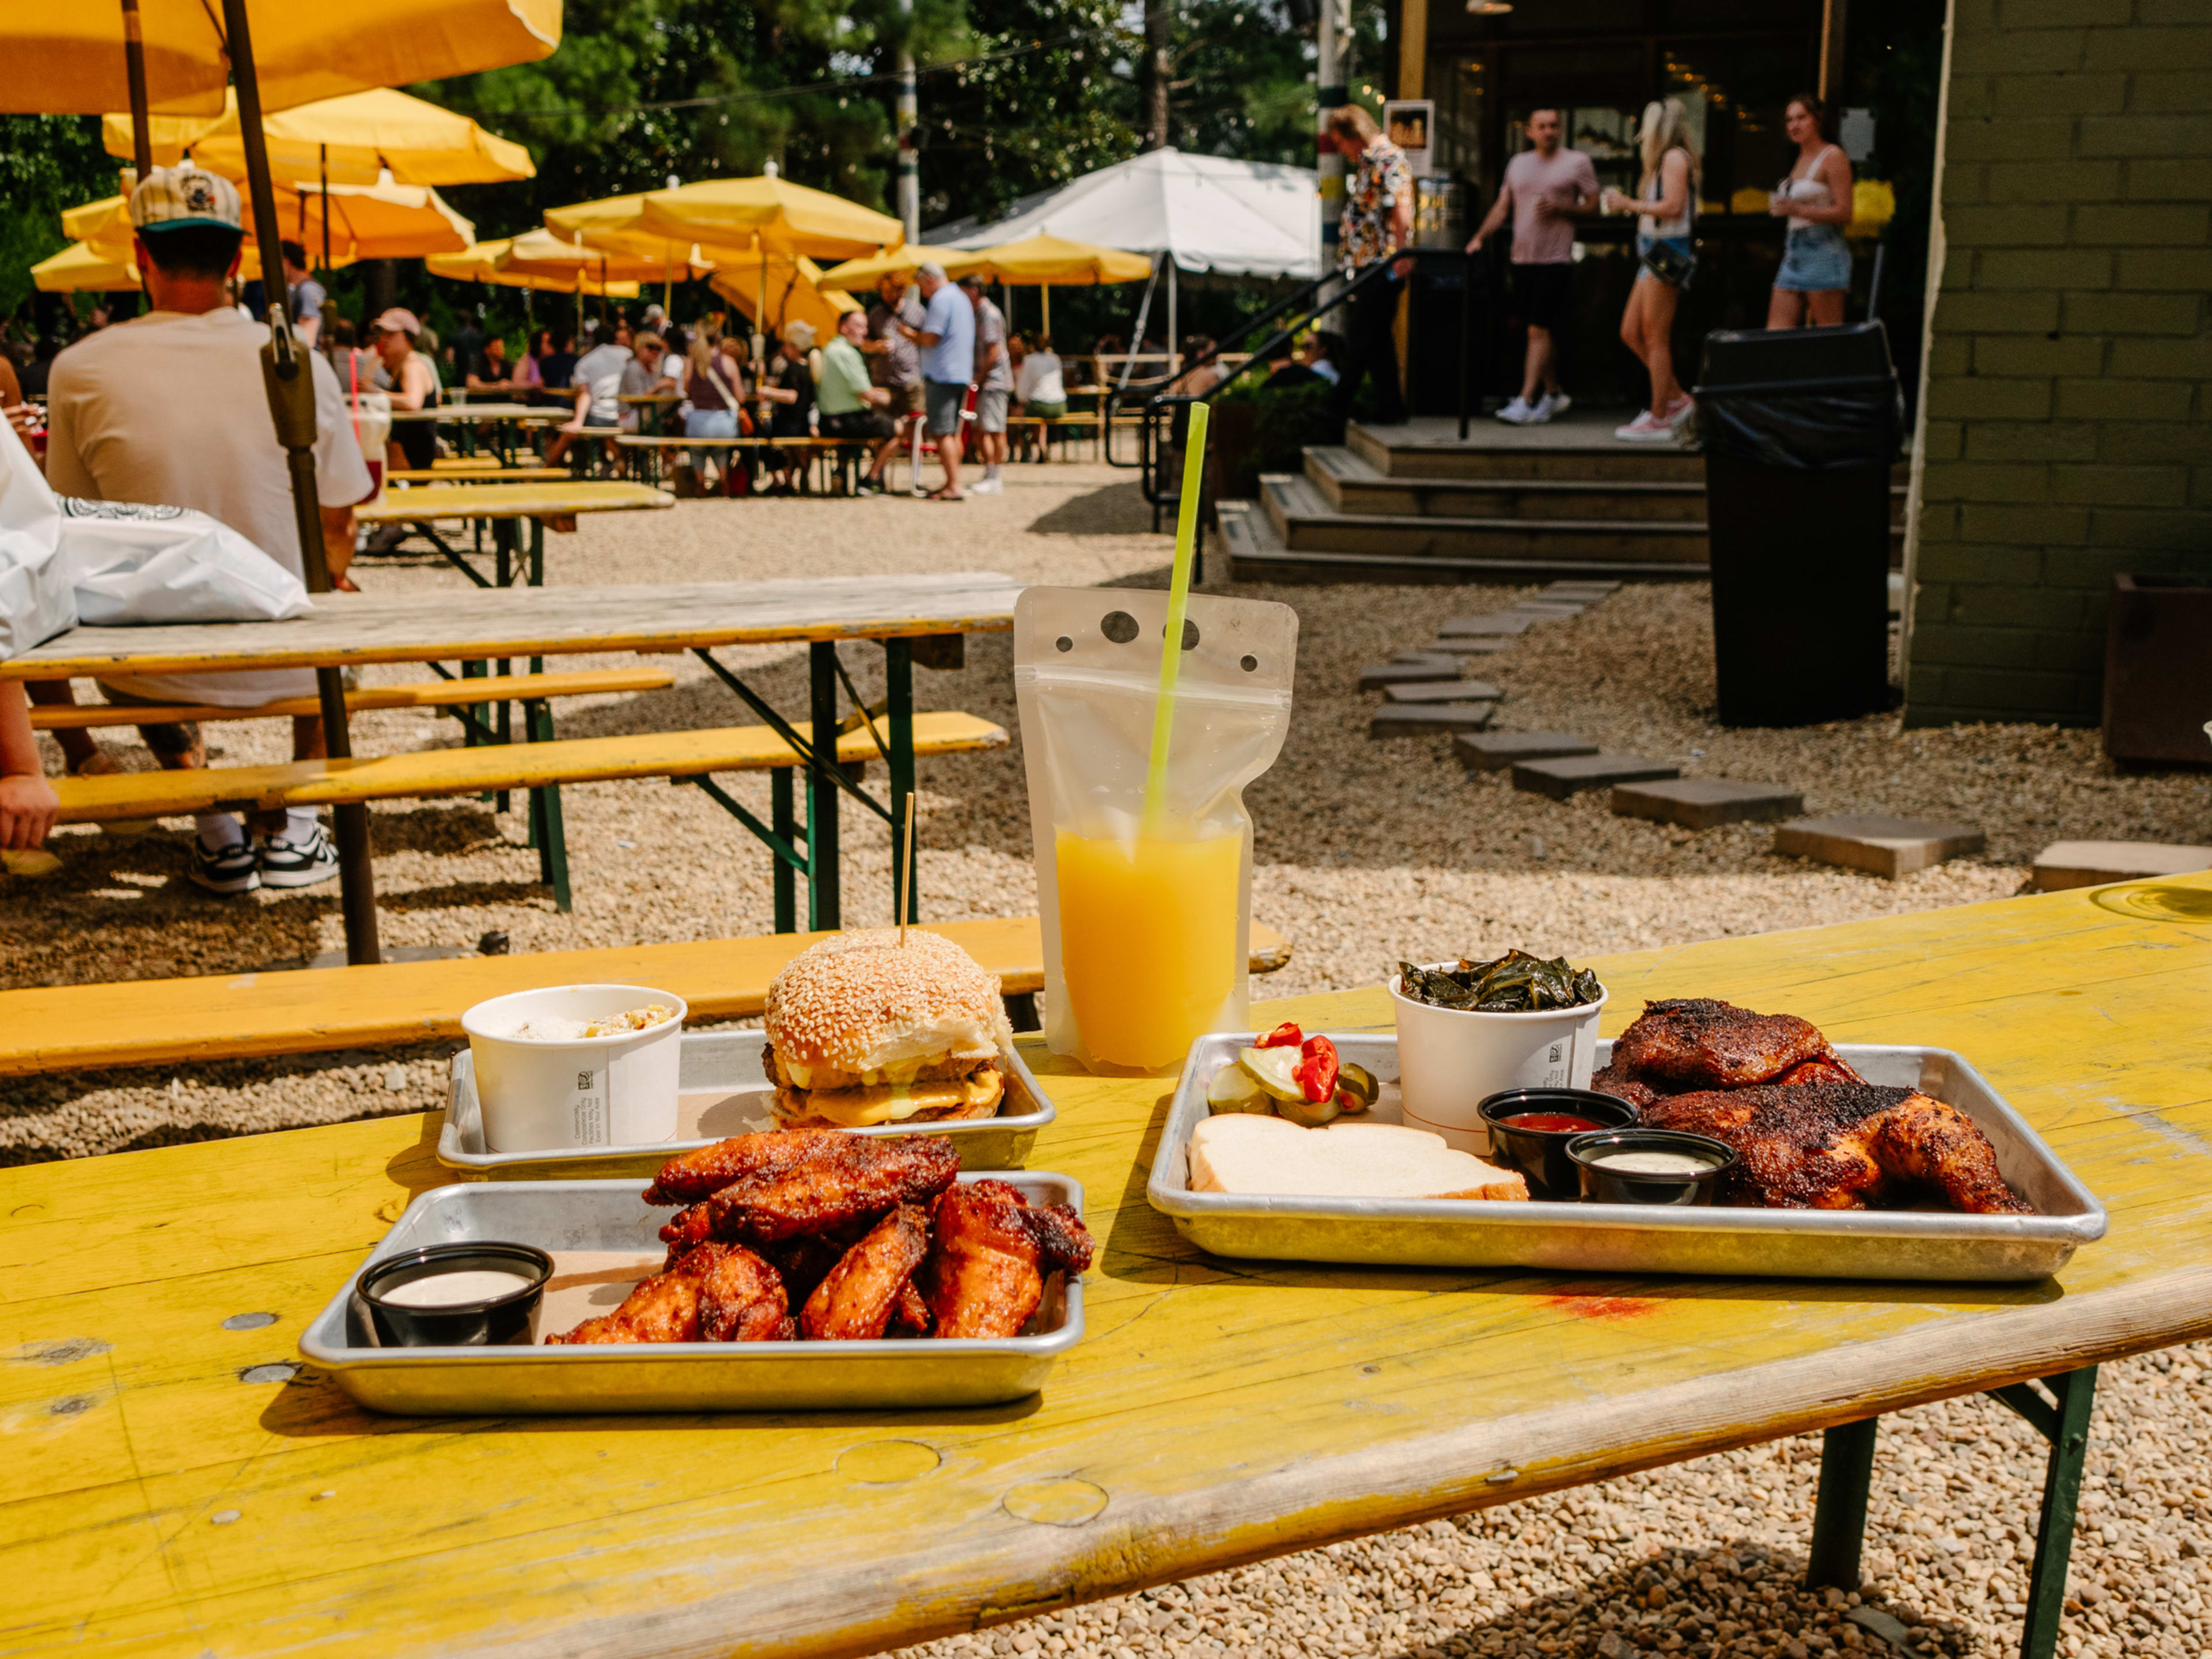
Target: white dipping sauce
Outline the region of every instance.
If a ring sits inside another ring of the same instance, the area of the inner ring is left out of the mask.
[[[392,1286],[378,1288],[376,1298],[392,1305],[412,1308],[440,1308],[479,1303],[530,1288],[532,1279],[507,1270],[459,1270],[429,1275]]]
[[[1622,1174],[1692,1177],[1702,1175],[1717,1167],[1712,1160],[1687,1153],[1667,1151],[1627,1151],[1609,1154],[1594,1160],[1596,1167]]]

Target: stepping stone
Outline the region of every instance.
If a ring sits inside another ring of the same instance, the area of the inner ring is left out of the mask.
[[[1632,755],[1599,753],[1516,762],[1512,768],[1512,785],[1516,791],[1540,793],[1562,801],[1578,793],[1621,783],[1677,777],[1679,768]]]
[[[2035,859],[2031,884],[2037,890],[2050,891],[2130,879],[2169,876],[2212,869],[2212,847],[2130,842],[2060,842],[2047,848]]]
[[[1860,868],[1893,879],[1984,848],[1984,832],[1966,824],[1875,814],[1844,814],[1793,820],[1777,826],[1773,849],[1777,854],[1802,857],[1842,866]]]
[[[1591,756],[1599,752],[1597,744],[1569,734],[1553,732],[1503,732],[1462,737],[1455,741],[1455,754],[1469,770],[1498,771],[1520,762],[1560,757]]]
[[[1449,703],[1455,702],[1498,701],[1504,695],[1494,685],[1478,680],[1461,680],[1387,686],[1384,690],[1386,703],[1394,705]]]
[[[1494,702],[1483,702],[1416,706],[1387,705],[1375,714],[1370,721],[1370,737],[1377,738],[1480,731],[1491,720],[1497,706]]]
[[[1589,607],[1579,601],[1541,599],[1521,602],[1510,614],[1527,615],[1540,622],[1565,618],[1580,615]]]
[[[1440,639],[1423,649],[1430,653],[1462,656],[1494,654],[1510,650],[1515,641],[1511,638],[1483,636],[1462,636]]]
[[[1456,673],[1460,666],[1456,653],[1425,650],[1413,650],[1394,653],[1390,659],[1391,665],[1449,666]]]
[[[1802,812],[1802,793],[1774,785],[1717,778],[1692,777],[1623,784],[1613,791],[1610,808],[1615,815],[1644,818],[1702,830],[1732,823],[1784,819]]]
[[[1459,678],[1461,665],[1455,659],[1440,658],[1425,664],[1393,663],[1371,666],[1363,670],[1358,681],[1358,689],[1364,690],[1374,690],[1395,684],[1454,680]]]
[[[1441,636],[1449,637],[1516,635],[1525,632],[1534,618],[1526,613],[1510,611],[1489,615],[1459,618],[1446,622],[1437,629]]]

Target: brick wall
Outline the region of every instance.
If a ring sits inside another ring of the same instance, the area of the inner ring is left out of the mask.
[[[2212,569],[2212,0],[1953,0],[1908,568],[1913,597],[1906,647],[1906,719],[1911,725],[1993,720],[2094,723],[2099,717],[2106,597],[2113,574]]]

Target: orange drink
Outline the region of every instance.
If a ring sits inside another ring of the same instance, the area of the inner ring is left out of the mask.
[[[1094,1059],[1115,1066],[1154,1069],[1180,1062],[1194,1037],[1215,1028],[1248,967],[1238,950],[1242,900],[1242,835],[1191,840],[1089,838],[1060,829],[1055,835],[1061,969],[1084,1049]]]

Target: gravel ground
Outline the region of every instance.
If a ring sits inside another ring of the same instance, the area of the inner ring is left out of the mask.
[[[1358,669],[1425,641],[1439,617],[1504,609],[1531,588],[1245,587],[1301,611],[1297,714],[1282,758],[1248,793],[1258,825],[1255,914],[1292,939],[1295,958],[1263,995],[1371,984],[1402,956],[1527,947],[1580,955],[1931,908],[2016,892],[2035,851],[2054,839],[2212,840],[2204,776],[2115,773],[2090,732],[2005,726],[1906,732],[1888,715],[1793,732],[1726,732],[1711,724],[1706,595],[1692,585],[1630,588],[1469,668],[1505,689],[1499,726],[1567,731],[1703,774],[1790,783],[1814,811],[1873,810],[1965,818],[1988,831],[1989,852],[1894,883],[1772,856],[1756,825],[1694,834],[1609,815],[1600,793],[1557,804],[1461,771],[1443,738],[1370,741]],[[1888,1645],[1797,1585],[1818,1464],[1817,1439],[1786,1442],[1316,1552],[915,1651],[1111,1655],[1164,1652],[1625,1655],[1647,1650],[1791,1655]],[[520,951],[767,932],[771,921],[767,859],[696,790],[620,783],[564,791],[577,908],[556,915],[516,814],[471,801],[382,805],[372,812],[386,945],[466,946],[501,929]],[[558,584],[986,568],[1054,583],[1158,585],[1168,552],[1126,471],[1018,467],[1005,495],[951,507],[904,500],[696,501],[650,518],[598,517],[549,540],[548,580]],[[2106,1369],[2065,1654],[2212,1653],[2203,1524],[2212,1507],[2203,1429],[2212,1351],[2200,1346]],[[2002,1407],[1976,1399],[1901,1413],[1884,1437],[1869,1552],[1869,1595],[1927,1655],[2000,1655],[2014,1642],[2041,1464],[2040,1443]],[[0,883],[0,986],[249,970],[341,946],[336,890],[211,901],[182,878],[185,823],[131,842],[76,830],[56,838],[67,868],[50,881]],[[429,1108],[441,1101],[443,1048],[11,1081],[0,1102],[0,1164]],[[926,763],[920,834],[923,909],[933,921],[1023,913],[1036,906],[1019,749]],[[671,690],[564,703],[564,735],[613,735],[748,720],[701,665],[682,659]],[[970,640],[964,671],[917,677],[921,706],[963,708],[1016,729],[1007,638]],[[848,817],[844,877],[849,922],[890,919],[888,837]],[[455,742],[455,728],[422,713],[378,713],[356,722],[359,753]],[[804,702],[804,653],[779,647],[726,654],[782,708]],[[365,587],[460,589],[463,578],[427,561],[381,559],[360,568]],[[288,759],[273,729],[210,727],[219,763]],[[878,653],[848,649],[864,696],[876,696]],[[749,779],[735,793],[764,813],[766,781]],[[134,766],[148,757],[123,733],[109,740]],[[370,669],[370,683],[420,677],[418,670]]]

